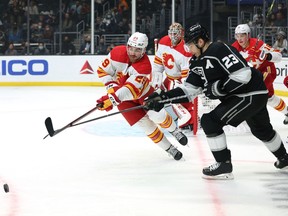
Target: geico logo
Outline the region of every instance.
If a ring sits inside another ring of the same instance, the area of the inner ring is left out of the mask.
[[[46,75],[48,72],[48,63],[46,60],[40,59],[37,59],[28,61],[24,60],[8,60],[10,61],[4,60],[0,61],[1,63],[1,75],[8,75],[19,76],[28,74],[33,75]]]

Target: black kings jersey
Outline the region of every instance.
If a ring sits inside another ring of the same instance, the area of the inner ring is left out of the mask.
[[[235,48],[224,43],[219,42],[215,42],[210,44],[208,48],[196,59],[191,58],[190,63],[190,67],[189,76],[185,81],[195,86],[204,88],[208,83],[212,83],[218,80],[220,80],[225,90],[229,95],[234,94],[257,93],[265,93],[266,88],[263,79],[261,72],[253,68],[249,67],[246,61],[242,56]]]

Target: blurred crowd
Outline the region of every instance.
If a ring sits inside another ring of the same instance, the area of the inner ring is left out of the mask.
[[[28,0],[1,0],[0,5],[0,55],[27,55],[43,53],[56,54],[87,54],[91,53],[91,39],[89,35],[89,30],[91,30],[91,0],[62,0],[62,6],[59,5],[59,0],[30,0],[29,8],[27,5]],[[95,24],[94,28],[96,37],[95,45],[94,49],[96,54],[107,54],[114,46],[120,44],[117,39],[107,42],[104,35],[111,34],[116,34],[131,35],[131,0],[95,0]],[[287,4],[275,1],[277,2],[268,16],[263,14],[263,10],[260,5],[255,12],[252,19],[247,21],[251,29],[265,27],[271,27],[270,33],[273,38],[273,47],[281,49],[283,55],[287,57]],[[172,0],[137,0],[136,30],[146,33],[149,39],[148,54],[153,53],[153,40],[155,36],[151,34],[152,24],[152,18],[154,13],[161,13],[165,10],[170,8]],[[81,30],[81,43],[75,40],[77,31],[79,31],[78,26],[84,27]],[[61,49],[53,50],[55,44],[62,44]],[[181,0],[176,0],[176,4],[180,4]],[[59,38],[59,32],[61,32],[61,41]],[[35,51],[40,49],[41,52]]]
[[[90,49],[89,44],[89,37],[83,35],[83,43],[78,50],[75,46],[75,35],[69,33],[77,32],[77,25],[80,23],[84,24],[83,32],[87,32],[91,27],[91,0],[63,0],[60,8],[58,0],[52,0],[48,1],[42,0],[30,0],[30,7],[27,6],[27,0],[1,0],[0,8],[0,54],[10,55],[21,54],[35,54],[36,50],[42,49],[47,51],[47,47],[51,48],[56,39],[54,32],[62,32],[62,47],[61,54],[88,54]],[[131,1],[121,0],[95,0],[95,34],[99,37],[95,49],[97,54],[106,54],[113,48],[114,44],[110,44],[104,43],[102,34],[124,34],[131,35]],[[171,4],[171,0],[137,0],[137,26],[145,22],[145,32],[148,36],[151,28],[151,22],[152,14],[164,8],[169,8]],[[17,51],[15,48],[17,45]]]

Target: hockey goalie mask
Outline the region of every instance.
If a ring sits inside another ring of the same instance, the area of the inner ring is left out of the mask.
[[[238,42],[241,47],[246,48],[249,44],[250,33],[251,31],[249,26],[247,25],[249,24],[242,24],[238,25],[235,29],[235,38]]]
[[[136,33],[132,34],[128,40],[127,45],[127,51],[129,58],[131,62],[134,62],[140,59],[144,55],[146,51],[146,47],[148,46],[148,39],[147,35],[139,32],[134,32]]]
[[[182,25],[178,23],[174,23],[172,24],[171,24],[168,31],[168,35],[171,40],[172,46],[176,46],[181,40],[183,37],[184,32],[183,29]]]

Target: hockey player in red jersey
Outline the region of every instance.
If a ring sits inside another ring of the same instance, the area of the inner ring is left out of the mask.
[[[155,55],[153,66],[152,75],[152,86],[156,89],[160,88],[165,90],[169,90],[174,88],[181,84],[182,84],[182,80],[188,76],[189,66],[189,61],[192,55],[192,54],[186,51],[184,47],[185,44],[183,39],[184,33],[184,29],[180,23],[172,23],[169,28],[168,34],[160,39],[157,48]],[[172,108],[178,118],[178,126],[182,129],[186,131],[191,131],[193,126],[193,121],[192,117],[193,109],[193,103],[183,103],[181,104],[174,104]]]
[[[267,104],[285,115],[284,124],[288,124],[288,108],[284,100],[274,94],[274,90],[273,83],[276,78],[276,68],[274,63],[280,62],[282,58],[282,54],[281,54],[280,50],[276,50],[261,40],[256,38],[251,38],[250,35],[251,34],[250,27],[246,24],[241,24],[236,27],[235,32],[235,37],[236,41],[232,44],[251,65],[262,72],[264,81],[267,88],[269,92],[268,94],[269,98]]]
[[[152,69],[150,61],[146,53],[146,48],[148,44],[148,39],[146,34],[137,32],[132,34],[127,43],[127,46],[121,45],[114,47],[104,59],[97,69],[98,76],[106,87],[107,91],[107,94],[98,99],[97,102],[100,110],[110,111],[115,105],[120,111],[130,108],[138,106],[143,104],[144,99],[154,91],[154,89],[150,84],[149,78]],[[180,160],[182,157],[182,153],[172,145],[158,126],[165,129],[173,135],[181,145],[186,145],[188,141],[186,136],[177,128],[175,123],[170,115],[163,109],[158,113],[154,111],[147,111],[142,108],[123,113],[121,114],[131,126],[138,125],[153,142],[166,151],[176,160]]]

